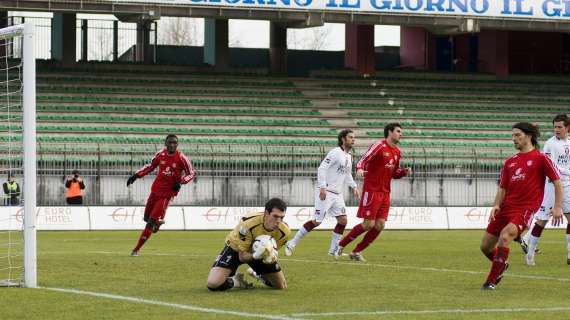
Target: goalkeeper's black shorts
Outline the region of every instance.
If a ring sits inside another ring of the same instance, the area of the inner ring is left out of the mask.
[[[239,259],[239,253],[231,248],[231,246],[225,245],[223,249],[216,259],[212,267],[219,267],[228,269],[232,270],[230,276],[233,276],[240,265],[243,264]],[[266,274],[273,273],[281,271],[281,268],[278,262],[271,264],[266,264],[259,260],[254,260],[248,263],[248,264],[256,273],[261,275]]]

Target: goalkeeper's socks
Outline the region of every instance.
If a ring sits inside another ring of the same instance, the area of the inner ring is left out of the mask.
[[[152,233],[152,228],[151,228],[147,226],[142,232],[139,238],[138,242],[136,246],[133,250],[138,252],[140,249],[144,244],[150,237]]]
[[[260,281],[264,284],[269,287],[273,287],[273,284],[264,276],[259,274],[251,268],[247,268],[247,273],[256,279]]]
[[[345,247],[356,238],[365,231],[362,225],[363,224],[358,224],[339,242],[339,246],[340,246],[344,248]]]
[[[361,252],[365,249],[377,238],[381,231],[375,228],[371,228],[365,235],[363,238],[363,240],[359,243],[358,244],[353,251],[354,252]]]

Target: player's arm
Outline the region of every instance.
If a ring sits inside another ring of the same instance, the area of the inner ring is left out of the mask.
[[[500,207],[506,195],[506,189],[501,187],[499,187],[496,194],[493,207],[492,207],[489,218],[489,221],[494,220],[496,215],[500,210]]]
[[[353,194],[355,197],[359,199],[360,197],[360,192],[354,179],[351,172],[347,172],[348,185],[352,188]]]
[[[356,177],[359,178],[363,178],[366,171],[367,166],[370,162],[370,161],[374,159],[380,151],[382,144],[381,142],[378,142],[372,145],[371,145],[367,151],[361,158],[358,162],[356,168],[357,169],[356,173]]]
[[[328,169],[335,163],[338,162],[332,149],[323,160],[319,166],[317,170],[317,186],[319,189],[319,197],[322,201],[326,199],[326,185],[327,187],[326,177]]]
[[[560,179],[552,181],[554,185],[555,191],[555,202],[554,206],[551,210],[552,216],[552,226],[556,226],[560,225],[563,221],[562,203],[563,201],[563,187],[561,182]]]
[[[196,172],[190,160],[184,154],[180,154],[180,156],[185,174],[185,175],[181,177],[180,183],[182,184],[186,184],[195,179],[196,175]]]
[[[399,179],[408,175],[411,174],[411,168],[407,167],[408,168],[401,168],[400,165],[400,160],[401,156],[399,155],[398,154],[398,159],[396,163],[396,168],[393,172],[393,178],[395,179]]]
[[[544,173],[546,177],[550,179],[554,185],[555,191],[555,201],[554,206],[551,210],[552,218],[552,225],[557,226],[561,224],[563,220],[562,206],[563,198],[563,189],[562,184],[560,180],[560,176],[557,168],[549,157],[544,156]]]
[[[158,151],[148,164],[144,166],[135,172],[127,181],[127,186],[131,185],[133,183],[138,179],[143,177],[154,171],[159,164],[159,156],[162,151]]]
[[[245,251],[240,251],[238,252],[239,256],[239,260],[244,263],[248,263],[254,260],[253,255],[252,253]]]
[[[493,206],[490,213],[489,221],[494,220],[495,216],[499,211],[502,203],[506,195],[506,191],[509,185],[510,180],[509,179],[510,176],[508,171],[508,167],[509,161],[507,161],[501,169],[499,181],[499,187],[496,194]]]
[[[244,223],[242,220],[236,229],[239,233],[238,238],[235,243],[237,247],[238,251],[239,259],[241,262],[246,263],[250,262],[254,260],[252,251],[253,236],[251,231]]]

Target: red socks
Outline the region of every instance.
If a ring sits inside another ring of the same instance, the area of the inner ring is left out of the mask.
[[[355,239],[361,234],[365,231],[362,226],[362,224],[358,224],[339,242],[339,246],[344,247],[354,240]]]
[[[354,252],[361,252],[365,249],[377,238],[381,231],[376,229],[377,228],[371,228],[365,235],[362,241],[357,245],[353,251]]]
[[[540,226],[539,224],[535,224],[531,232],[531,235],[538,238],[541,237],[542,232],[544,228],[545,227]]]
[[[496,247],[495,254],[490,272],[487,278],[487,282],[494,284],[497,282],[497,278],[501,275],[504,270],[505,266],[509,253],[509,248],[505,247]]]
[[[312,221],[314,220],[309,220],[311,221],[306,222],[303,226],[307,232],[309,232],[315,228],[316,226],[314,222]]]
[[[136,246],[133,250],[138,252],[140,249],[144,244],[150,237],[152,233],[152,228],[148,226],[147,226],[142,232]]]
[[[346,225],[341,224],[337,223],[335,227],[333,232],[337,234],[338,234],[342,235],[345,229]]]

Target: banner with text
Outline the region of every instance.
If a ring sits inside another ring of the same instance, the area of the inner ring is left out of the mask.
[[[146,224],[143,220],[144,214],[144,207],[127,206],[123,207],[86,207],[80,206],[74,207],[37,207],[37,230],[142,230]],[[386,224],[387,229],[413,230],[448,229],[485,229],[487,225],[490,209],[486,207],[391,207]],[[263,211],[263,207],[180,207],[174,206],[168,208],[162,230],[229,230],[235,227],[244,215]],[[21,230],[23,219],[23,207],[0,207],[0,230]],[[292,229],[298,229],[306,222],[313,218],[314,211],[313,207],[289,207],[285,219]],[[348,207],[346,212],[348,220],[348,229],[362,221],[356,217],[357,207]],[[336,224],[336,219],[328,215],[318,229],[333,229]]]
[[[568,0],[109,0],[116,3],[169,4],[196,6],[228,7],[235,8],[262,9],[274,9],[328,11],[339,11],[359,13],[434,15],[457,15],[488,18],[539,19],[554,20],[570,20],[570,4]]]

